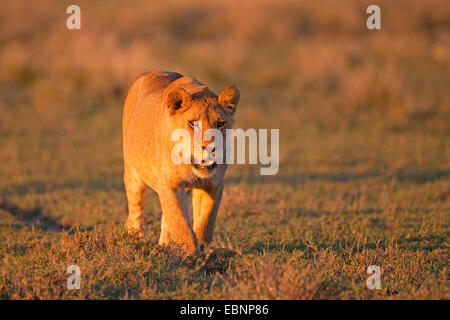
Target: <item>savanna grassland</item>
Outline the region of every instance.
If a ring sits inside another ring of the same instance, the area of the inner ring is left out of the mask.
[[[76,1],[82,12],[82,30],[69,31],[65,26],[69,1],[0,1],[0,299],[439,299],[449,299],[450,127],[450,1],[376,1],[382,9],[382,30],[370,31],[365,27],[367,1],[204,1]],[[125,234],[126,201],[122,179],[121,121],[123,104],[129,84],[139,75],[148,70],[170,70],[194,76],[216,91],[234,83],[241,91],[236,128],[280,128],[280,168],[277,176],[259,176],[259,166],[235,165],[229,168],[214,241],[205,251],[211,255],[206,263],[180,257],[176,248],[157,247],[161,212],[156,193],[148,192],[146,206],[149,234],[144,240]],[[82,274],[81,290],[66,290],[66,267],[79,264]],[[366,289],[367,266],[377,264],[382,270],[382,289]]]

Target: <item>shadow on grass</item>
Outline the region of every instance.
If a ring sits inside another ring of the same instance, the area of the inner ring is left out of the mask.
[[[361,253],[365,250],[389,250],[396,246],[403,250],[412,252],[423,251],[432,251],[438,249],[447,250],[446,242],[448,237],[436,235],[429,235],[422,237],[400,238],[394,244],[390,241],[385,239],[363,243],[353,239],[340,239],[330,242],[310,242],[299,240],[283,243],[267,243],[259,241],[254,244],[248,249],[247,253],[262,254],[273,252],[284,252],[291,253],[297,250],[304,252],[307,256],[315,252],[331,249],[339,254]]]
[[[198,275],[203,274],[208,276],[217,273],[224,273],[231,268],[237,257],[239,253],[233,250],[226,248],[217,248],[206,257],[205,260],[197,269],[192,275]]]
[[[280,174],[272,176],[263,176],[259,175],[259,169],[255,167],[251,170],[249,175],[245,176],[232,176],[226,177],[226,182],[231,185],[240,183],[255,184],[265,184],[278,183],[295,185],[300,184],[304,184],[310,181],[339,182],[345,182],[362,180],[376,178],[380,178],[387,181],[394,180],[401,182],[423,183],[441,180],[450,180],[450,170],[401,170],[394,173],[384,173],[377,171],[369,171],[361,173],[347,172],[337,172],[315,173],[309,172],[284,175],[280,169]],[[88,191],[124,191],[124,184],[121,176],[113,175],[114,176],[100,177],[95,179],[85,180],[44,180],[32,181],[21,184],[12,184],[0,190],[0,195],[4,196],[11,195],[17,195],[21,196],[29,193],[42,194],[65,189],[82,189]]]
[[[448,246],[447,241],[450,235],[450,232],[448,232],[444,235],[436,235],[416,236],[407,238],[403,238],[399,239],[398,243],[400,247],[405,248],[411,251],[415,251],[419,250],[424,251],[431,251],[439,249],[447,250]]]
[[[226,182],[230,184],[248,183],[248,184],[271,183],[294,184],[303,184],[309,181],[343,182],[355,181],[376,178],[380,178],[387,181],[394,180],[401,182],[423,183],[441,180],[446,180],[450,179],[450,170],[422,170],[404,169],[393,173],[376,171],[376,170],[359,173],[342,171],[340,172],[313,173],[314,172],[297,173],[286,175],[282,174],[282,168],[280,168],[279,174],[271,176],[259,176],[259,168],[251,169],[249,176],[233,176],[226,178]]]
[[[44,214],[42,208],[23,209],[12,203],[2,201],[0,204],[0,209],[4,210],[10,214],[24,225],[33,226],[44,231],[62,232],[71,229],[71,226],[66,225],[62,225],[57,219],[50,217]]]
[[[306,245],[303,241],[296,241],[285,243],[267,243],[259,241],[249,248],[248,253],[261,254],[272,252],[286,252],[291,253],[296,250],[304,251],[308,249]]]
[[[376,214],[384,212],[382,209],[368,208],[367,209],[353,210],[332,211],[328,210],[321,210],[299,209],[295,209],[290,212],[289,211],[290,217],[309,217],[316,218],[324,216],[339,215],[352,215],[359,214],[357,215]]]
[[[117,179],[107,178],[101,179],[103,178],[88,180],[72,180],[64,181],[44,180],[32,181],[21,184],[12,184],[0,190],[0,195],[4,196],[13,195],[23,196],[30,193],[39,194],[43,194],[66,189],[82,189],[88,191],[106,191],[110,190],[119,191],[125,190],[122,179],[118,177]]]

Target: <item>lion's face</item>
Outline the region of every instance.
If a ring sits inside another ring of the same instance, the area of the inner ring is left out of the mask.
[[[186,150],[191,150],[191,167],[195,175],[201,178],[207,178],[213,176],[216,170],[219,166],[223,165],[225,157],[225,138],[226,129],[232,128],[234,124],[234,115],[240,95],[238,90],[234,87],[226,87],[218,97],[208,89],[192,95],[182,88],[176,88],[169,91],[166,96],[166,102],[169,110],[171,125],[172,129],[185,129],[190,135],[190,139],[183,139],[184,143],[188,143],[191,145],[185,145]],[[210,134],[212,131],[208,129],[217,129],[216,133],[220,134],[222,139]],[[222,161],[216,161],[221,157]],[[223,143],[219,143],[221,139]]]

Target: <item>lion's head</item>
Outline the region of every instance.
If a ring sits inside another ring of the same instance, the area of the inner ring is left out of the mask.
[[[198,92],[191,94],[183,88],[178,87],[170,89],[166,94],[166,103],[168,110],[172,132],[174,130],[181,129],[189,133],[191,139],[183,139],[185,145],[183,146],[184,150],[190,150],[190,165],[196,176],[202,178],[206,178],[213,175],[217,167],[223,164],[225,160],[219,161],[215,161],[218,159],[224,159],[226,130],[233,128],[234,122],[234,115],[240,96],[239,90],[233,86],[226,87],[218,97],[205,86]],[[218,129],[216,132],[221,134],[223,143],[219,144],[215,137],[204,133],[210,129]]]

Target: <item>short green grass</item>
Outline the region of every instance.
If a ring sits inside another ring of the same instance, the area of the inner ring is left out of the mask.
[[[248,2],[236,10],[234,1],[222,5],[193,0],[189,5],[171,1],[150,5],[146,1],[114,2],[101,6],[82,0],[83,30],[70,32],[64,28],[65,8],[60,1],[16,1],[0,7],[0,299],[449,299],[449,262],[450,164],[448,29],[448,1],[381,3],[384,29],[372,33],[365,29],[365,3],[353,0],[341,5],[331,1],[319,6],[315,1],[297,2]],[[121,113],[127,87],[143,70],[170,69],[198,77],[216,91],[233,83],[241,89],[242,99],[236,115],[238,128],[280,128],[280,169],[278,175],[261,177],[258,166],[231,166],[226,177],[226,185],[213,243],[204,250],[208,260],[183,259],[175,247],[163,248],[157,245],[161,213],[156,194],[149,191],[146,206],[149,234],[144,240],[129,236],[122,230],[126,215],[126,200],[122,180]],[[81,290],[66,290],[66,268],[74,263],[82,269]],[[381,290],[369,290],[366,286],[367,266],[377,264],[382,270]],[[201,19],[201,23],[191,24],[191,18]]]

